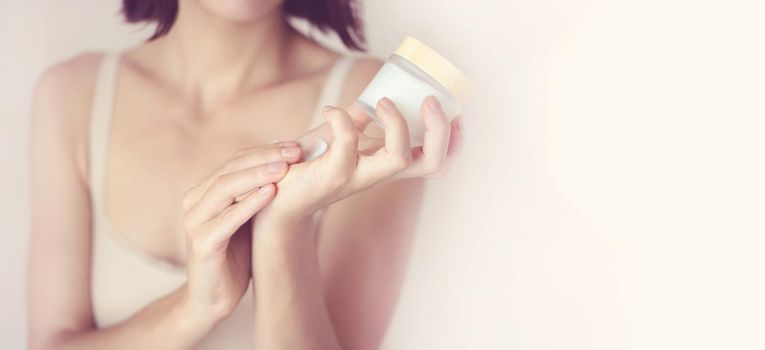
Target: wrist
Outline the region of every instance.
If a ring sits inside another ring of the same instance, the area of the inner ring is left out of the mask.
[[[188,288],[185,284],[180,291],[179,295],[171,316],[178,328],[177,331],[183,334],[192,334],[203,335],[208,333],[221,318],[213,318],[211,313],[204,310],[194,303],[188,292]]]
[[[276,197],[273,202],[258,212],[255,216],[255,218],[265,222],[282,225],[289,225],[293,223],[304,221],[308,218],[312,217],[313,211],[301,209],[295,206],[285,205],[285,203],[278,202]]]
[[[268,222],[264,220],[259,224],[254,224],[252,268],[255,286],[259,298],[270,299],[277,296],[269,294],[274,290],[280,290],[290,296],[298,291],[290,289],[294,279],[302,279],[306,271],[317,270],[318,258],[316,228],[312,220],[302,218],[294,221],[278,221]]]
[[[256,216],[253,225],[254,258],[271,256],[275,254],[286,253],[298,249],[315,247],[316,233],[317,228],[315,224],[312,216],[307,216],[287,218],[267,217],[263,218]]]
[[[278,240],[289,239],[301,235],[312,230],[313,224],[313,214],[307,215],[294,215],[263,210],[256,215],[253,221],[253,235],[254,239],[274,239]]]

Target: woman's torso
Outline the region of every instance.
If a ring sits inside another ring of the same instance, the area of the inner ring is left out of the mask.
[[[173,291],[185,282],[186,275],[182,266],[185,259],[181,199],[185,191],[202,180],[239,149],[265,144],[276,140],[293,139],[321,121],[317,107],[326,104],[338,104],[343,83],[352,63],[352,59],[324,56],[325,65],[302,76],[238,95],[214,110],[201,112],[173,90],[156,82],[127,56],[106,55],[99,70],[93,100],[89,140],[89,178],[93,202],[92,289],[93,313],[98,327],[105,327],[124,320],[151,302]],[[252,324],[251,296],[249,290],[235,312],[217,326],[199,348],[251,348]]]

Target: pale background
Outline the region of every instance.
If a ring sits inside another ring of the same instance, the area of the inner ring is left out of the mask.
[[[432,184],[400,306],[385,342],[388,349],[765,349],[765,184],[765,87],[764,8],[761,1],[598,0],[384,0],[367,0],[365,10],[372,53],[384,57],[404,35],[413,34],[443,52],[474,78],[480,92],[465,116],[468,145],[449,178]],[[2,191],[0,206],[0,343],[4,349],[24,348],[24,294],[25,263],[29,221],[27,136],[30,93],[37,75],[48,65],[84,50],[116,49],[139,42],[149,31],[121,24],[116,0],[0,0],[0,187]]]

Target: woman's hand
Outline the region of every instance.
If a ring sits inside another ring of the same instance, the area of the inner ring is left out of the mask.
[[[337,327],[348,321],[333,322],[327,300],[340,296],[351,298],[340,303],[347,307],[364,306],[359,294],[352,292],[336,294],[337,289],[327,286],[338,277],[352,279],[345,288],[357,291],[378,285],[369,282],[368,278],[355,279],[358,270],[394,274],[386,270],[357,266],[338,272],[335,264],[359,263],[363,265],[374,264],[388,257],[400,256],[401,251],[381,255],[378,250],[395,250],[401,243],[388,242],[377,237],[372,241],[364,241],[364,235],[388,234],[393,240],[405,241],[406,232],[389,232],[393,230],[406,230],[407,223],[398,222],[384,229],[370,229],[367,234],[360,226],[341,225],[352,231],[331,232],[326,242],[334,248],[326,248],[321,258],[316,227],[310,218],[316,210],[377,184],[394,179],[429,176],[442,170],[447,158],[452,131],[446,117],[435,99],[430,97],[423,103],[422,112],[426,128],[423,147],[411,148],[409,130],[405,119],[390,100],[384,99],[378,102],[376,113],[384,127],[384,138],[374,139],[360,133],[369,121],[366,116],[352,115],[341,109],[329,107],[323,111],[332,135],[322,132],[321,139],[329,141],[329,148],[322,156],[314,160],[291,165],[285,177],[277,183],[277,193],[273,201],[260,212],[253,224],[254,244],[253,269],[255,277],[255,329],[257,347],[268,348],[340,349],[342,344]],[[338,250],[361,248],[373,262],[361,262]],[[364,333],[361,337],[369,337],[370,322],[356,329]],[[342,239],[339,235],[353,234],[353,239]],[[380,297],[386,293],[374,292],[370,298]],[[340,312],[335,302],[334,317]],[[362,307],[367,312],[378,309]],[[326,249],[336,251],[333,257]],[[367,242],[376,245],[368,249]],[[320,267],[320,261],[326,264]]]
[[[384,126],[385,134],[383,139],[374,139],[360,133],[369,121],[366,116],[350,115],[343,109],[325,106],[323,113],[330,126],[333,139],[327,153],[312,161],[291,165],[288,174],[278,183],[278,193],[271,204],[261,213],[260,217],[280,223],[296,222],[307,218],[317,210],[376,184],[399,179],[432,176],[443,174],[448,155],[456,149],[460,140],[458,120],[453,121],[451,127],[437,99],[431,96],[423,101],[421,112],[426,128],[421,147],[411,148],[409,132],[406,121],[394,104],[387,98],[381,99],[376,106],[376,113]]]
[[[190,190],[183,199],[183,206],[185,211],[184,224],[186,235],[188,280],[184,297],[186,303],[195,319],[216,322],[232,312],[246,291],[251,275],[251,238],[249,230],[242,228],[258,211],[271,202],[275,193],[274,183],[282,179],[287,171],[288,165],[299,160],[301,152],[296,142],[282,142],[275,144],[241,151],[205,181]]]

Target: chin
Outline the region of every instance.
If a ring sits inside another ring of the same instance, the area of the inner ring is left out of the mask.
[[[284,0],[196,0],[202,8],[218,17],[222,19],[239,22],[247,22],[256,20],[280,6]]]

